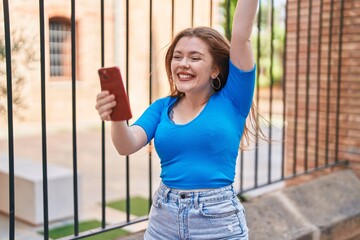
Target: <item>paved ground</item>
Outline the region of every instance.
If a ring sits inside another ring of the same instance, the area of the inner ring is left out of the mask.
[[[76,137],[78,170],[80,174],[80,199],[79,206],[80,208],[79,219],[101,219],[101,132],[99,128],[93,128],[85,130],[79,130]],[[126,194],[125,175],[125,158],[118,155],[113,147],[107,129],[106,136],[106,197],[108,201],[115,199],[125,198]],[[72,169],[73,165],[73,143],[71,131],[61,130],[51,131],[49,128],[47,139],[47,154],[48,164],[57,164]],[[147,196],[149,191],[148,182],[148,149],[146,146],[144,149],[130,157],[130,190],[132,196],[138,195]],[[23,135],[17,135],[14,142],[15,146],[15,159],[24,159],[42,162],[42,150],[41,135],[31,133]],[[16,240],[22,240],[43,239],[36,233],[42,227],[34,227],[24,223],[16,221]],[[244,154],[244,181],[245,187],[251,187],[254,183],[254,151],[249,151]],[[259,184],[267,182],[268,151],[268,147],[262,146],[259,150]],[[272,178],[276,179],[280,177],[280,170],[281,142],[272,144]],[[125,215],[111,209],[107,211],[107,222],[112,223],[117,223],[125,221]],[[156,155],[154,155],[152,168],[153,182],[153,189],[159,184],[159,161]],[[7,215],[0,215],[0,239],[6,239],[8,235],[8,222]],[[3,137],[0,140],[0,155],[4,156],[8,153],[7,139]],[[146,222],[139,226],[135,226],[129,230],[136,231],[146,228]],[[273,137],[279,139],[281,135],[278,128],[274,128]],[[65,223],[72,223],[72,219],[54,223],[51,226],[61,225]],[[237,173],[235,186],[239,186],[239,177]]]
[[[101,133],[100,129],[91,129],[86,131],[79,131],[77,134],[77,162],[80,179],[79,207],[80,209],[79,219],[101,219]],[[106,138],[106,197],[108,201],[116,199],[122,199],[126,196],[125,173],[125,158],[119,156],[113,147],[108,132]],[[47,156],[48,164],[54,164],[66,167],[72,170],[73,164],[72,133],[65,131],[48,134],[47,141]],[[131,176],[130,190],[132,196],[138,195],[145,196],[149,193],[148,180],[148,156],[146,147],[144,149],[130,158],[130,178]],[[31,134],[16,137],[14,142],[15,146],[14,154],[16,159],[21,159],[42,162],[42,151],[41,136]],[[22,240],[41,239],[38,234],[34,234],[37,230],[41,230],[41,227],[33,227],[27,224],[17,221],[16,226],[16,239]],[[126,220],[126,216],[120,212],[107,209],[107,223],[118,223]],[[6,215],[0,214],[0,239],[6,239],[8,230],[8,220]],[[154,159],[152,168],[154,177],[153,186],[157,186],[159,181],[159,163],[158,159]],[[0,155],[4,156],[8,153],[7,139],[2,139],[0,142]],[[57,222],[51,225],[54,226],[61,225],[65,223],[72,223],[72,218],[61,222]],[[141,225],[140,229],[144,228],[144,224]],[[134,232],[140,228],[135,228]]]

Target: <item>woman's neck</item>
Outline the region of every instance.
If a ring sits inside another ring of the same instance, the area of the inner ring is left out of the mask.
[[[203,94],[186,94],[183,96],[183,100],[184,102],[188,107],[189,108],[195,110],[200,108],[207,103],[214,91],[210,91],[212,92],[207,92]]]

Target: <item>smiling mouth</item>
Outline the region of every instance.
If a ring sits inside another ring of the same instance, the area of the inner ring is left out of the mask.
[[[181,80],[187,80],[194,77],[194,75],[186,74],[179,74],[177,75],[180,81]]]

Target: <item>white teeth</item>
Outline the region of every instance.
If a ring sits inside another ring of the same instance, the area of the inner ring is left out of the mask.
[[[183,74],[179,74],[179,78],[188,78],[193,77],[191,75]]]

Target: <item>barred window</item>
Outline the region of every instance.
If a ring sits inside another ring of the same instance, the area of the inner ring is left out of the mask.
[[[50,19],[49,24],[49,39],[50,61],[50,75],[51,79],[64,80],[69,80],[71,77],[71,25],[69,20],[65,19]]]

